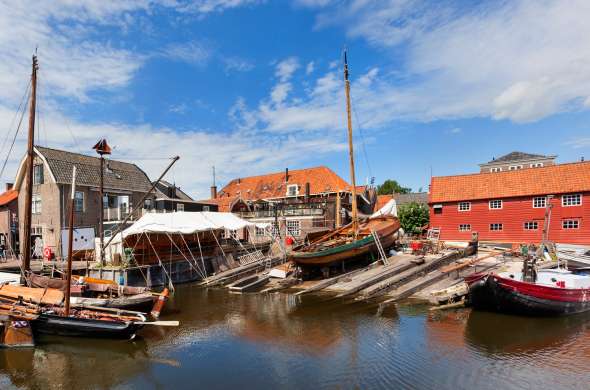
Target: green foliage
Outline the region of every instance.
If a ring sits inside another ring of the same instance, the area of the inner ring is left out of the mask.
[[[402,227],[406,233],[418,233],[418,229],[428,224],[429,220],[429,208],[425,205],[416,203],[415,201],[411,203],[405,204],[398,207],[398,217],[400,221]]]
[[[378,195],[390,195],[394,193],[410,193],[412,188],[403,187],[395,180],[387,179],[389,180],[385,180],[383,184],[377,186],[377,191]]]

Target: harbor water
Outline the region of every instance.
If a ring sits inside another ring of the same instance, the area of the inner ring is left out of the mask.
[[[472,311],[467,309],[431,312],[423,305],[399,305],[380,310],[378,305],[339,300],[328,296],[310,296],[296,297],[286,294],[231,294],[221,289],[204,289],[190,285],[178,286],[162,320],[180,319],[181,326],[177,328],[145,328],[134,341],[89,340],[53,337],[40,338],[35,349],[0,349],[0,388],[5,389],[265,389],[528,389],[590,389],[590,318],[586,316],[536,319]]]

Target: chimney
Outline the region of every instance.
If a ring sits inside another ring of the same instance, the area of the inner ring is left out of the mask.
[[[211,199],[216,199],[217,197],[216,174],[215,176],[215,166],[212,166],[213,180],[212,186],[210,187],[210,191]]]
[[[12,190],[14,185],[13,183],[8,183],[8,182],[4,185],[6,185],[6,191]]]
[[[581,158],[581,162],[584,162],[585,160],[583,155]],[[8,184],[7,185],[8,187]]]
[[[307,201],[309,199],[310,193],[310,184],[311,183],[307,182],[305,184],[305,200]]]
[[[285,168],[285,182],[288,183],[289,179],[289,172],[288,168]]]

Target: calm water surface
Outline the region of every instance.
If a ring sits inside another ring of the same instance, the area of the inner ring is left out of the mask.
[[[132,342],[57,338],[43,338],[36,349],[0,350],[0,388],[39,389],[100,389],[115,388],[166,389],[213,389],[217,388],[260,389],[288,388],[301,389],[367,389],[376,388],[399,389],[502,389],[506,388],[539,389],[590,389],[590,316],[550,319],[530,319],[464,310],[430,314],[425,306],[402,306],[379,312],[377,306],[336,300],[328,297],[294,297],[287,295],[234,295],[222,290],[206,290],[187,285],[179,287],[163,319],[180,319],[181,327],[165,329],[144,329],[141,337]]]

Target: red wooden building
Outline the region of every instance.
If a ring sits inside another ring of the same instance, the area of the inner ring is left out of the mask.
[[[464,241],[470,239],[472,232],[477,232],[481,241],[501,243],[540,243],[542,236],[547,201],[552,205],[548,239],[559,243],[582,244],[590,245],[590,162],[577,162],[543,167],[502,172],[483,173],[432,178],[429,197],[430,215],[430,227],[441,229],[441,239],[449,241]]]

